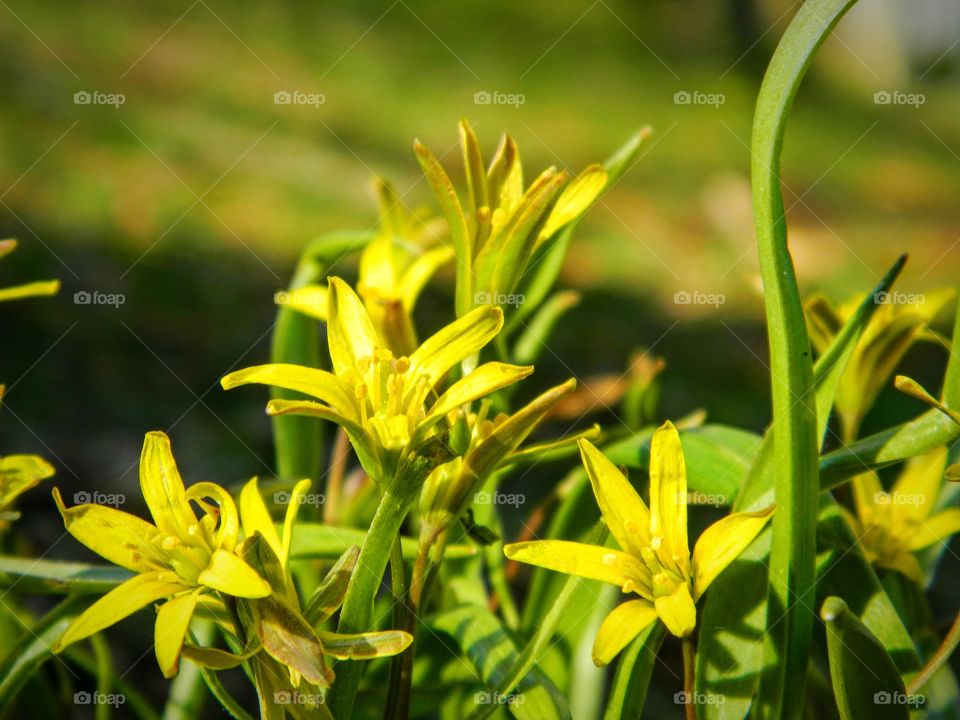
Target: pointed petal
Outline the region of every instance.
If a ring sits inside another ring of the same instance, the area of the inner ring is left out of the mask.
[[[579,445],[583,464],[586,470],[599,506],[608,527],[620,546],[634,557],[642,557],[643,549],[650,547],[650,516],[648,508],[624,475],[593,444],[586,440],[580,440]]]
[[[418,349],[410,356],[410,368],[408,372],[415,378],[426,377],[430,388],[434,387],[450,369],[468,357],[476,353],[498,334],[503,324],[503,312],[498,308],[486,305],[473,310],[440,330],[422,343]],[[409,382],[405,401],[409,401],[416,390],[416,382]]]
[[[437,421],[456,408],[488,395],[499,389],[512,384],[530,375],[534,370],[533,366],[519,366],[497,362],[489,362],[478,367],[465,377],[453,384],[437,401],[430,410],[423,424],[428,426]]]
[[[17,286],[0,289],[0,302],[10,301],[29,297],[42,296],[49,296],[57,294],[60,288],[60,280],[52,281],[38,281]]]
[[[327,330],[329,350],[334,370],[337,375],[342,375],[357,368],[361,360],[372,357],[378,344],[377,334],[363,303],[350,286],[339,278],[331,277],[329,281],[330,294],[328,307],[329,319]]]
[[[290,307],[307,315],[323,321],[328,321],[328,302],[329,292],[326,286],[311,284],[292,290],[278,292],[275,296],[276,304]]]
[[[911,458],[905,465],[893,488],[894,500],[903,500],[906,495],[916,502],[895,502],[894,506],[900,516],[921,521],[932,514],[943,480],[947,463],[947,446],[940,446],[927,453]]]
[[[641,561],[626,553],[608,548],[567,541],[546,540],[516,543],[504,546],[504,553],[510,559],[569,574],[610,583],[622,587],[631,583],[631,590],[649,592],[650,572]]]
[[[169,438],[165,433],[157,431],[146,433],[139,466],[141,491],[157,527],[164,533],[184,538],[189,537],[189,528],[197,524],[197,519],[186,498],[185,488],[173,456]]]
[[[156,527],[135,516],[110,507],[92,504],[84,504],[69,508],[65,507],[58,488],[54,488],[53,497],[67,529],[76,539],[102,557],[117,565],[135,572],[150,572],[153,568],[146,562],[142,548],[156,542],[159,533]]]
[[[925,585],[926,581],[923,570],[918,560],[911,552],[905,550],[894,554],[878,558],[877,557],[876,564],[899,572],[912,580],[921,586]]]
[[[538,245],[551,237],[564,226],[577,219],[587,211],[597,199],[605,187],[607,180],[607,173],[602,165],[595,164],[589,166],[564,189],[551,212],[538,240]]]
[[[207,567],[196,579],[199,583],[213,589],[235,597],[248,598],[260,598],[269,596],[271,592],[270,586],[257,572],[238,556],[225,550],[215,550]]]
[[[156,620],[154,646],[159,666],[165,678],[170,679],[178,673],[180,652],[201,590],[195,591],[170,599],[159,608]]]
[[[671,594],[659,597],[654,602],[657,613],[671,634],[681,638],[689,636],[694,630],[696,623],[696,608],[687,583],[680,583]]]
[[[240,526],[239,516],[232,495],[222,487],[214,483],[201,481],[190,486],[186,492],[186,500],[197,502],[203,507],[210,507],[206,500],[211,499],[215,501],[218,509],[211,508],[208,512],[216,524],[216,532],[214,538],[215,546],[232,552],[238,541]]]
[[[687,533],[687,486],[685,464],[679,435],[672,422],[668,421],[655,432],[651,443],[650,456],[650,532],[653,537],[662,537],[669,555],[682,566],[689,561],[689,549]]]
[[[694,600],[698,600],[717,576],[745,550],[765,526],[775,510],[775,504],[760,511],[732,514],[714,523],[702,533],[695,546],[693,556],[693,572]]]
[[[593,645],[592,658],[595,665],[601,667],[606,665],[644,629],[659,618],[653,603],[638,599],[622,603],[606,616],[599,629]]]
[[[953,535],[960,531],[960,509],[950,508],[936,514],[922,523],[910,539],[909,548],[913,552],[950,539]]]
[[[402,300],[404,307],[408,312],[412,312],[421,291],[426,284],[438,269],[450,261],[454,255],[452,250],[447,247],[439,247],[431,250],[418,257],[406,270],[401,278],[398,289],[398,295]]]
[[[866,521],[872,514],[879,500],[886,495],[878,475],[872,470],[855,476],[851,483],[853,491],[854,504],[858,518]]]
[[[252,537],[258,531],[277,556],[281,558],[282,545],[273,521],[259,491],[257,478],[253,478],[243,487],[240,497],[240,516],[244,535],[247,539]]]
[[[359,422],[354,394],[351,387],[331,373],[318,369],[289,364],[268,364],[243,369],[229,374],[220,380],[223,388],[228,390],[241,385],[252,384],[263,384],[303,393],[325,402],[335,411],[354,423]]]
[[[356,433],[362,433],[363,431],[360,425],[345,417],[331,407],[314,401],[274,399],[267,402],[266,413],[271,416],[289,415],[300,415],[327,420],[341,426],[346,430]]]
[[[304,479],[297,483],[292,490],[289,500],[285,515],[281,548],[278,557],[285,568],[289,557],[289,551],[297,515],[302,502],[301,500],[310,487],[311,483],[310,479]]]
[[[317,633],[323,647],[324,654],[339,659],[352,659],[359,660],[396,655],[402,652],[412,643],[413,637],[407,632],[395,630],[363,633],[357,634],[344,634],[320,631]]]
[[[75,620],[55,644],[53,650],[57,652],[70,645],[86,638],[116,623],[149,604],[187,589],[182,583],[170,581],[176,576],[169,572],[152,572],[138,575],[124,582],[99,599]]]

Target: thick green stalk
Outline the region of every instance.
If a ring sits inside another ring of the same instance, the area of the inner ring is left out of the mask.
[[[351,578],[342,608],[337,631],[343,633],[358,633],[372,630],[373,605],[394,544],[415,494],[407,492],[397,495],[387,490],[383,495],[373,520],[361,548],[356,567]],[[336,678],[330,694],[329,704],[336,720],[346,720],[352,717],[353,706],[363,667],[361,661],[346,660],[338,663],[335,668]]]
[[[756,716],[794,719],[802,714],[804,685],[815,615],[799,601],[815,582],[815,541],[819,486],[818,445],[811,351],[795,271],[788,248],[785,212],[780,186],[779,165],[787,117],[800,83],[819,45],[855,0],[808,0],[799,10],[777,48],[760,89],[754,121],[751,166],[756,234],[765,294],[772,385],[777,511],[774,516],[769,578],[766,656],[767,672],[761,677]]]

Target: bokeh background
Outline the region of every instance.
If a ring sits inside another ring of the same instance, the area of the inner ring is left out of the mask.
[[[2,448],[42,453],[57,465],[59,485],[135,494],[135,464],[145,430],[168,429],[186,476],[227,482],[270,473],[272,450],[261,394],[221,391],[217,381],[227,370],[266,360],[275,312],[271,296],[287,282],[298,254],[310,239],[333,229],[367,229],[377,221],[369,180],[377,174],[390,178],[410,205],[432,202],[410,147],[415,137],[428,144],[459,179],[456,122],[468,117],[489,154],[503,131],[518,139],[528,178],[551,163],[576,170],[604,158],[636,130],[649,125],[654,133],[640,160],[582,224],[561,283],[584,290],[584,302],[562,323],[540,370],[547,377],[619,372],[633,350],[644,347],[665,358],[664,408],[673,417],[703,406],[713,419],[759,430],[769,421],[766,356],[749,195],[749,140],[753,105],[765,65],[798,3],[781,0],[602,0],[454,3],[429,0],[258,3],[203,0],[143,4],[0,1],[0,237],[20,238],[21,249],[2,263],[2,284],[56,276],[64,282],[60,297],[5,305],[0,312],[0,377],[10,388],[0,420]],[[787,137],[783,173],[793,249],[804,290],[842,299],[869,288],[902,251],[912,256],[899,288],[913,293],[955,281],[960,249],[960,91],[960,6],[950,0],[871,0],[856,7],[823,49],[798,100]],[[59,542],[62,532],[47,493],[35,490],[25,502],[28,538],[56,558],[77,555],[76,542]],[[944,361],[942,350],[920,346],[908,357],[911,373],[935,387]],[[884,426],[915,409],[888,392],[866,428]],[[681,291],[723,295],[722,306],[677,304],[674,296]],[[77,304],[79,292],[122,295],[120,306]],[[442,288],[428,297],[436,320],[449,311],[449,291]],[[277,104],[275,94],[314,96],[314,104]],[[482,103],[486,93],[517,96],[515,104]],[[355,265],[347,260],[336,271],[351,277]]]

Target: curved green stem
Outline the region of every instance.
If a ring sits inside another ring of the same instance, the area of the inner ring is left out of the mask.
[[[766,664],[771,670],[761,677],[757,711],[759,717],[786,718],[799,717],[803,708],[803,691],[815,615],[799,601],[812,588],[815,578],[815,537],[819,486],[818,446],[811,352],[796,275],[788,247],[785,211],[780,185],[779,164],[787,118],[800,83],[818,47],[855,0],[810,0],[802,5],[782,39],[770,63],[759,94],[754,122],[751,165],[756,233],[764,290],[770,352],[777,511],[774,516],[769,575]]]
[[[415,494],[409,493],[399,496],[387,490],[382,497],[376,513],[361,548],[356,567],[349,583],[338,625],[338,633],[358,633],[371,630],[373,604],[395,542]],[[329,704],[334,716],[339,720],[350,719],[363,667],[361,661],[345,660],[337,664],[335,681],[330,694]]]
[[[937,672],[949,659],[960,643],[960,615],[959,613],[941,645],[907,688],[907,694],[917,694],[933,677]]]

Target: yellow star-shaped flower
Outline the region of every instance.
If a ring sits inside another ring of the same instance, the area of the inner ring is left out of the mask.
[[[54,648],[57,652],[114,624],[151,603],[167,599],[158,611],[155,629],[155,650],[160,669],[168,679],[177,673],[180,653],[193,612],[202,597],[217,593],[242,598],[261,598],[271,595],[271,586],[235,552],[239,537],[240,524],[235,503],[226,489],[209,482],[200,482],[185,488],[173,457],[168,437],[162,432],[147,433],[140,461],[140,487],[155,524],[111,507],[87,503],[66,509],[58,489],[53,489],[54,498],[68,531],[84,545],[108,560],[137,574],[96,601],[69,626]],[[190,503],[195,502],[203,511],[203,517],[198,519]]]
[[[757,512],[732,514],[715,523],[702,533],[691,555],[687,534],[687,487],[685,465],[679,434],[668,420],[653,436],[650,454],[650,505],[649,509],[623,474],[590,441],[580,440],[581,456],[604,520],[621,550],[557,540],[522,542],[503,547],[508,558],[562,572],[618,585],[624,593],[638,596],[619,605],[605,618],[594,641],[593,660],[598,665],[606,665],[640,632],[659,618],[673,635],[684,639],[692,634],[696,624],[696,603],[716,577],[745,550],[774,513],[775,505]]]

